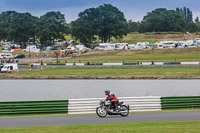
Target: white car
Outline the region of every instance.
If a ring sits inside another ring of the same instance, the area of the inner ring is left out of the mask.
[[[7,59],[14,58],[14,55],[13,57],[12,53],[0,53],[0,59]]]

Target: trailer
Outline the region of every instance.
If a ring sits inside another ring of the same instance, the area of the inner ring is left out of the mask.
[[[163,45],[163,48],[170,49],[175,48],[177,42],[175,41],[161,41],[160,44]]]
[[[107,50],[108,51],[115,50],[115,44],[107,43],[100,43],[99,46],[99,48],[97,49],[102,50]]]
[[[23,49],[23,52],[32,52],[39,53],[40,51],[40,49],[37,49],[36,45],[30,45],[25,48],[27,49]]]

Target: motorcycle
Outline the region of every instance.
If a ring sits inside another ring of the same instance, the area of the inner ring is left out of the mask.
[[[99,105],[100,106],[96,108],[96,113],[99,117],[103,118],[107,116],[108,115],[122,115],[120,116],[125,117],[129,115],[129,105],[124,105],[124,104],[123,102],[119,102],[117,105],[118,107],[118,111],[116,111],[115,112],[114,107],[110,101],[105,101],[101,100]]]

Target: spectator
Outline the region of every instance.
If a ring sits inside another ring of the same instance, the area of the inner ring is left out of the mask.
[[[93,60],[92,65],[96,65],[95,64]]]
[[[90,65],[90,62],[88,60],[87,65]]]
[[[41,59],[41,65],[43,65],[43,61]]]

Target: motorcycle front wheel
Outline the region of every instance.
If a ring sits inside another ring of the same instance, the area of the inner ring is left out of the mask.
[[[96,109],[96,113],[99,117],[103,118],[107,116],[107,112],[104,108],[100,107],[97,107]]]
[[[127,106],[123,105],[122,104],[120,111],[121,111],[120,115],[124,117],[128,116],[129,114],[129,108]]]

